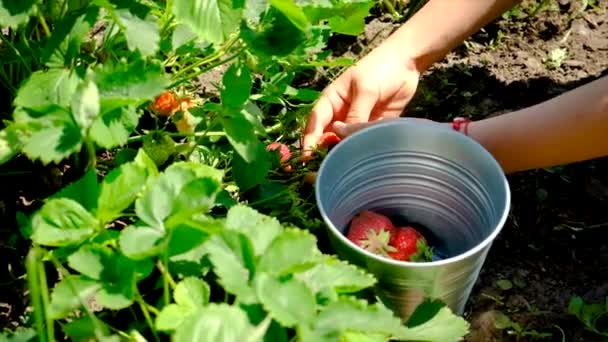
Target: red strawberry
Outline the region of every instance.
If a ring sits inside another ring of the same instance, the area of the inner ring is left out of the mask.
[[[374,253],[386,255],[386,253],[393,250],[389,245],[391,237],[395,230],[395,228],[389,218],[383,215],[366,210],[364,210],[351,221],[350,228],[347,234],[347,238],[359,246]]]
[[[289,148],[284,144],[278,142],[274,142],[267,145],[266,150],[269,151],[273,151],[279,149],[280,158],[281,162],[285,162],[289,160],[291,156],[291,154]]]
[[[394,247],[394,251],[388,253],[389,256],[394,259],[404,261],[432,261],[432,253],[428,246],[425,238],[415,229],[409,226],[405,227],[400,227],[396,228],[395,232],[391,237],[390,242],[390,246]]]
[[[327,132],[322,135],[322,136],[320,140],[320,144],[319,144],[321,148],[328,148],[333,146],[337,144],[341,141],[341,138],[334,133],[332,132]]]

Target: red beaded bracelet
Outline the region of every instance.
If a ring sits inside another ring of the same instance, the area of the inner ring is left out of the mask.
[[[468,125],[472,121],[468,119],[463,117],[455,117],[452,123],[452,128],[456,131],[461,132],[461,131],[466,135],[468,135]]]

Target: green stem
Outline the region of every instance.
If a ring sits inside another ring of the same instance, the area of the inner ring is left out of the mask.
[[[45,316],[45,312],[46,308],[44,306],[41,293],[41,282],[39,276],[40,274],[38,268],[39,256],[38,258],[39,250],[34,246],[27,255],[26,260],[26,265],[27,277],[30,289],[30,297],[32,302],[34,318],[39,341],[41,342],[45,342],[49,341],[45,327],[46,323]]]
[[[46,37],[49,37],[51,34],[51,32],[47,23],[39,8],[38,9],[38,18],[42,26],[45,33]]]
[[[28,71],[28,73],[31,73],[32,71],[29,65],[24,58],[21,53],[5,36],[5,35],[0,33],[0,39],[12,49],[19,58],[23,64],[24,66]]]
[[[50,306],[50,302],[46,274],[43,261],[40,261],[37,263],[38,267],[38,272],[40,276],[40,293],[44,310],[43,314],[45,318],[45,323],[47,331],[49,341],[55,341],[54,335],[55,337],[54,328],[54,322],[52,318],[48,315],[46,313],[47,308]]]
[[[244,50],[245,49],[241,49],[231,56],[225,59],[212,64],[205,68],[187,76],[179,79],[172,84],[171,84],[169,88],[173,88],[178,86],[186,82],[199,75],[231,61],[239,57]],[[179,76],[181,73],[176,74]]]
[[[156,331],[155,326],[149,312],[148,308],[149,306],[145,301],[139,292],[140,291],[136,288],[135,287],[136,295],[136,301],[140,307],[141,310],[151,331],[154,336],[156,341],[160,342],[160,339]]]
[[[87,156],[88,158],[86,171],[87,170],[96,168],[97,161],[97,157],[95,145],[93,141],[89,139],[85,139],[85,143],[87,150]]]

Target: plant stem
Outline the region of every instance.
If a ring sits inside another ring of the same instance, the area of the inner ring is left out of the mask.
[[[160,339],[158,335],[154,326],[154,324],[149,312],[148,307],[149,306],[145,301],[137,288],[135,288],[136,294],[136,301],[139,305],[148,325],[149,325],[151,331],[154,336],[156,341],[160,342]]]
[[[30,289],[30,297],[32,302],[33,308],[34,319],[39,341],[44,342],[48,341],[47,331],[45,327],[46,322],[45,317],[45,312],[46,308],[44,306],[41,293],[41,285],[38,268],[38,256],[39,252],[37,248],[33,247],[26,256],[26,265],[27,277]]]
[[[223,60],[221,60],[195,73],[182,78],[172,84],[171,84],[169,88],[173,88],[178,86],[186,82],[199,75],[231,61],[232,60],[236,59],[244,50],[245,49],[241,49],[231,56]],[[179,76],[181,73],[176,74]]]
[[[45,313],[50,304],[48,289],[47,279],[43,261],[37,261],[38,271],[40,278],[39,280],[40,284],[40,293],[44,310],[43,314],[45,318],[45,323],[47,331],[49,341],[55,341],[54,326],[54,321],[50,316]]]
[[[39,6],[38,8],[38,18],[42,26],[45,33],[46,37],[49,37],[51,34],[51,32],[47,23],[44,17],[41,12]]]

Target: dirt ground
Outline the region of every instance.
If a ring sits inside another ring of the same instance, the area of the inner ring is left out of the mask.
[[[586,332],[581,324],[566,312],[571,296],[578,295],[588,301],[601,303],[608,293],[608,160],[602,159],[551,169],[538,170],[511,175],[509,179],[513,194],[511,216],[490,252],[467,308],[466,317],[473,325],[468,341],[492,341],[515,340],[518,336],[494,329],[496,312],[502,312],[528,332],[551,333],[543,340],[554,341],[598,341],[599,337]],[[425,74],[406,115],[447,121],[457,115],[477,119],[512,111],[544,101],[608,73],[608,1],[598,2],[595,10],[579,11],[581,1],[559,1],[547,11],[543,11],[531,20],[506,16],[489,25]],[[365,51],[373,37],[378,36],[370,45],[376,44],[397,25],[378,17],[368,24],[366,35],[358,39],[347,53]],[[517,285],[508,290],[501,290],[495,283],[500,280],[508,280]],[[530,341],[542,336],[531,334],[520,337],[519,341]]]

